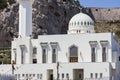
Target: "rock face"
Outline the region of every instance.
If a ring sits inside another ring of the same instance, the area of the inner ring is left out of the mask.
[[[33,7],[33,38],[37,38],[37,35],[50,34],[63,34],[67,33],[68,27],[68,23],[72,16],[79,12],[79,11],[78,7],[80,6],[78,1],[76,0],[34,0]],[[18,9],[19,4],[15,3],[15,4],[10,5],[6,8],[4,10],[0,11],[0,47],[10,47],[11,43],[11,41],[13,38],[18,36],[18,22],[19,18]],[[116,33],[120,33],[118,30],[120,30],[120,29],[118,29],[120,25],[119,23],[120,21],[120,8],[107,9],[105,8],[84,8],[83,11],[84,12],[90,15],[97,23],[95,26],[96,32],[115,32],[112,30],[117,30],[118,32]],[[117,23],[117,24],[114,23],[118,22]]]
[[[70,0],[35,0],[33,4],[33,38],[37,38],[37,35],[48,34],[63,34],[67,32],[68,24],[70,18],[75,14],[79,12],[79,10],[77,6],[80,6],[78,1]],[[2,47],[7,46],[5,47],[10,46],[11,42],[11,41],[15,35],[16,38],[18,35],[18,19],[19,21],[18,6],[19,4],[16,3],[11,5],[7,8],[3,10],[0,14],[0,46]]]
[[[96,22],[117,22],[115,21],[119,22],[118,21],[120,22],[120,13],[119,15],[120,11],[120,8],[90,8],[86,9],[87,12],[92,14]]]
[[[66,33],[67,31],[67,29],[68,23],[71,17],[75,14],[79,12],[79,9],[74,7],[75,6],[79,6],[78,4],[80,3],[73,1],[75,0],[47,0],[49,1],[45,0],[35,0],[34,4],[33,5],[33,33],[35,38],[37,36],[35,35],[40,35],[40,34],[48,32],[46,33],[51,34],[57,34]]]

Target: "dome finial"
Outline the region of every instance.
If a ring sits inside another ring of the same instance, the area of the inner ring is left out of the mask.
[[[82,9],[84,8],[80,7],[79,6],[80,12],[81,13],[82,13]]]

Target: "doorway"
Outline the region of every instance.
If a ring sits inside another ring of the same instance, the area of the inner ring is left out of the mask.
[[[83,80],[84,78],[84,70],[82,69],[73,69],[73,80]]]
[[[53,80],[53,70],[51,69],[52,70],[47,70],[47,76],[48,80]]]

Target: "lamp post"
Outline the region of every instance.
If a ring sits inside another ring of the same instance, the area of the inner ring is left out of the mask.
[[[13,59],[11,66],[12,64],[12,73],[14,76],[14,69],[15,71],[14,65],[14,61]]]
[[[57,62],[57,80],[59,79],[59,62]]]

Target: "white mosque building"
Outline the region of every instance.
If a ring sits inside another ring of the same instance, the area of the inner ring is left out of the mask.
[[[11,62],[15,61],[14,62],[14,66],[8,65],[0,65],[0,75],[7,74],[11,74],[15,75],[16,80],[120,80],[120,47],[119,42],[116,35],[112,33],[95,33],[94,28],[94,22],[88,15],[81,12],[72,17],[69,23],[68,30],[68,34],[52,35],[42,35],[38,36],[38,39],[33,39],[29,36],[32,35],[32,0],[18,0],[19,4],[19,34],[20,36],[12,41],[12,46],[11,52],[12,58]],[[12,68],[14,67],[15,69]]]

